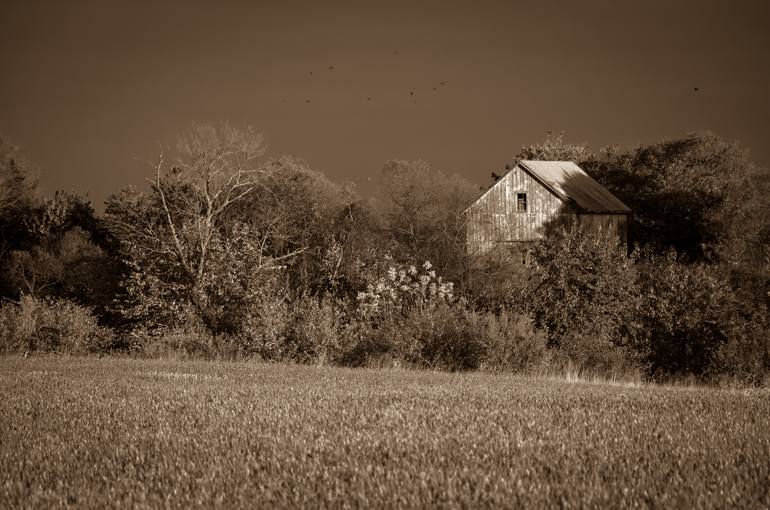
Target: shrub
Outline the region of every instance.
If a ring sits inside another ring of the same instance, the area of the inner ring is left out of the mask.
[[[535,328],[532,319],[526,315],[514,313],[504,309],[497,315],[489,313],[483,317],[482,326],[485,337],[485,352],[482,367],[489,370],[510,371],[517,372],[526,370],[543,364],[547,362],[549,355],[547,347],[547,337],[543,331]]]
[[[291,319],[290,303],[283,297],[270,293],[251,303],[247,306],[238,332],[239,342],[245,352],[258,355],[266,359],[279,361],[296,359],[298,352],[297,345],[290,345],[287,341],[287,325]]]
[[[296,350],[302,361],[314,361],[322,364],[339,362],[354,348],[358,340],[353,329],[349,326],[341,303],[316,298],[309,296],[304,296],[295,301],[292,311],[293,318],[287,333],[287,341],[291,344],[297,346]]]
[[[640,264],[640,286],[644,298],[641,317],[645,334],[636,345],[637,351],[647,359],[650,365],[651,375],[659,378],[674,374],[702,376],[714,369],[720,347],[726,342],[735,317],[735,304],[732,293],[727,283],[712,273],[713,269],[703,264],[687,265],[679,263],[673,252],[667,256],[652,257]]]
[[[550,346],[569,349],[569,344],[584,343],[584,337],[595,339],[594,347],[624,345],[634,334],[634,314],[638,301],[633,260],[628,257],[624,247],[618,243],[614,232],[593,232],[574,224],[566,228],[554,228],[552,233],[535,243],[532,254],[531,278],[521,294],[513,297],[511,304],[517,309],[532,314],[536,326],[547,331]]]
[[[394,366],[400,362],[395,354],[391,340],[396,329],[388,327],[388,323],[380,323],[376,329],[370,322],[360,319],[356,314],[350,314],[341,329],[340,333],[348,347],[339,359],[339,363],[346,366],[358,367],[367,366],[375,367]]]
[[[413,308],[403,320],[390,322],[383,332],[392,335],[391,342],[395,355],[408,363],[423,367],[447,370],[469,370],[478,368],[484,355],[485,348],[480,315],[465,309],[462,304],[456,305],[444,304],[429,308]]]
[[[109,329],[99,326],[96,318],[89,309],[65,300],[55,299],[40,299],[27,295],[22,297],[18,303],[7,302],[0,306],[0,352],[57,352],[74,354],[97,353],[105,352],[111,348],[114,337]]]
[[[426,261],[419,271],[414,265],[400,264],[390,265],[386,274],[380,275],[374,283],[368,284],[366,291],[360,292],[357,297],[360,313],[369,318],[382,318],[390,314],[408,314],[413,308],[430,308],[454,301],[454,294],[453,283],[444,281],[442,277],[437,275],[430,262]]]
[[[330,363],[340,363],[360,340],[341,303],[309,296],[302,296],[292,301],[280,296],[266,296],[249,307],[242,322],[238,341],[244,352],[256,354],[267,360],[284,361]]]
[[[142,341],[143,345],[142,354],[148,357],[180,360],[197,359],[213,359],[213,336],[207,332],[188,328],[170,328],[142,335]]]
[[[761,385],[767,380],[770,370],[770,321],[767,308],[760,304],[756,309],[737,319],[728,333],[726,341],[719,347],[713,368],[714,376],[719,379],[727,378],[744,384]]]

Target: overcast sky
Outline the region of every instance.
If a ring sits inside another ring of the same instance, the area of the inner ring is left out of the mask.
[[[159,142],[174,145],[176,135],[195,122],[216,123],[225,120],[263,132],[269,144],[267,156],[298,155],[335,181],[354,181],[363,193],[370,191],[366,179],[377,173],[387,159],[424,159],[434,167],[486,186],[491,171],[500,171],[521,145],[542,141],[548,130],[565,131],[567,140],[589,143],[594,150],[608,144],[638,145],[706,128],[751,149],[757,163],[770,165],[770,1],[547,1],[453,2],[384,1],[238,2],[64,0],[48,2],[5,0],[0,5],[0,133],[22,147],[39,168],[44,191],[66,188],[88,193],[99,209],[107,194],[130,184],[141,185],[148,169],[135,159],[154,159]]]

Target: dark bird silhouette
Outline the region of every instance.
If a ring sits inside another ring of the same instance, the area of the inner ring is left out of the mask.
[[[494,172],[491,172],[491,176],[494,182],[497,182],[502,176]]]
[[[698,87],[694,87],[694,91],[697,92],[699,91],[699,88]]]
[[[437,90],[437,87],[433,87],[432,90],[435,91]]]
[[[305,100],[306,103],[310,103],[311,101],[308,99]]]
[[[371,97],[367,97],[367,100],[370,101],[373,99]]]
[[[410,96],[412,96],[414,95],[413,91],[410,91],[409,95],[410,93]]]
[[[313,75],[313,72],[311,71],[308,73],[311,75]]]
[[[444,86],[445,84],[444,80],[443,82],[442,80],[440,83],[441,86]]]
[[[334,66],[329,66],[329,70],[334,70],[335,69]]]

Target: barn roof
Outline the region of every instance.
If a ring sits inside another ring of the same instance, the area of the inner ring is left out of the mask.
[[[631,209],[571,161],[548,161],[522,160],[512,166],[508,166],[509,170],[503,177],[518,167],[526,172],[547,189],[562,200],[574,204],[580,212],[593,213],[617,213],[621,214],[630,213]],[[488,192],[503,181],[501,177],[475,201],[467,207],[464,213],[476,206]]]
[[[628,213],[632,211],[626,205],[574,163],[570,161],[547,161],[521,160],[518,165],[556,195],[564,200],[572,202],[583,212],[596,213]]]

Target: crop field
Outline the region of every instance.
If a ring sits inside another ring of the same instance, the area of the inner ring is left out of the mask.
[[[178,362],[119,359],[0,357],[0,508],[67,506],[71,507],[357,507],[636,507],[767,508],[770,504],[770,393],[766,390],[722,390],[573,382],[476,373],[455,374],[401,370],[363,370],[251,363]]]

